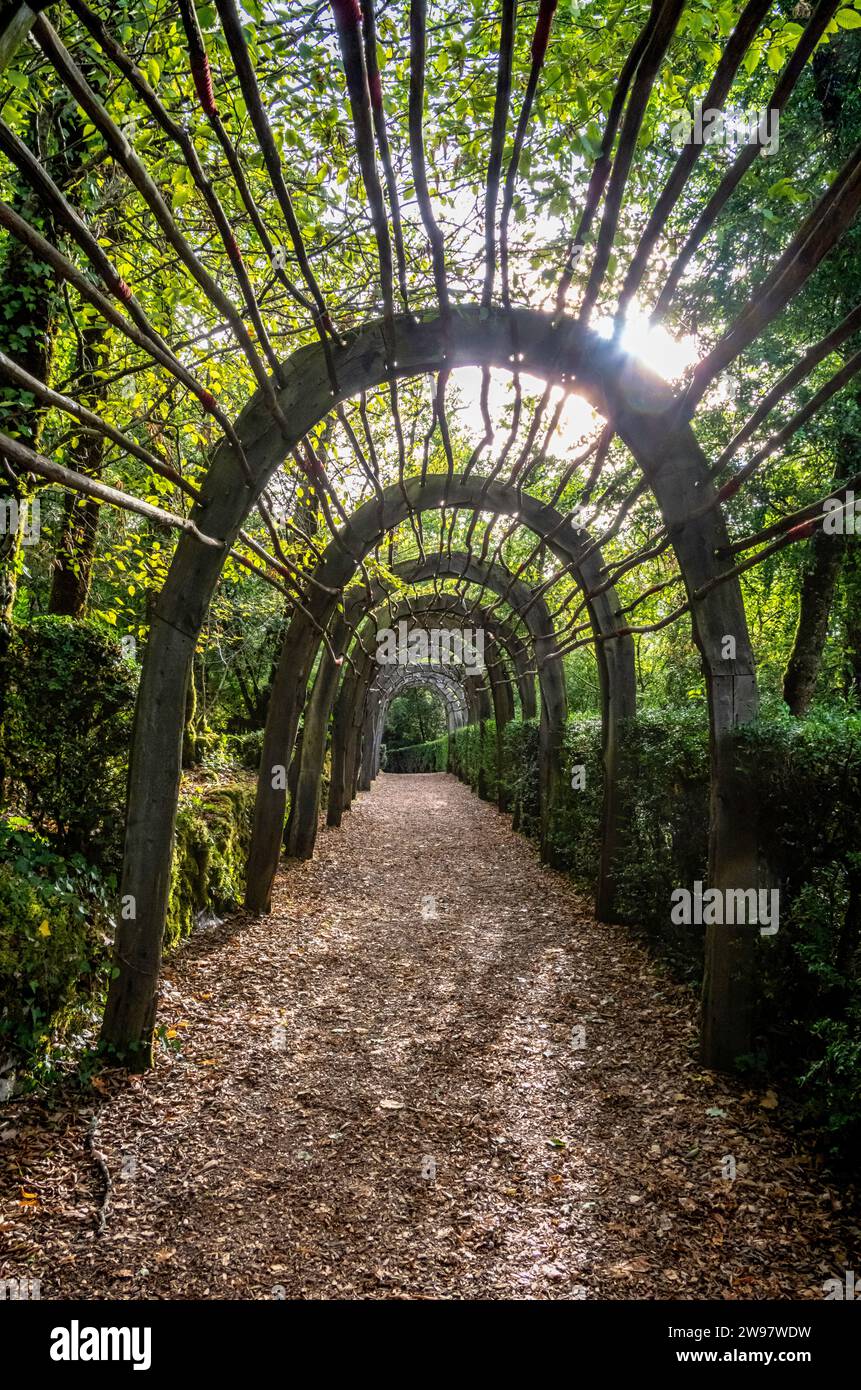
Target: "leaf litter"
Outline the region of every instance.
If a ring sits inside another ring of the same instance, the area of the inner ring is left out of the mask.
[[[704,1070],[696,1060],[696,1000],[689,989],[672,984],[624,928],[597,923],[586,900],[564,876],[548,869],[503,815],[446,774],[382,775],[336,830],[321,831],[314,860],[283,867],[269,917],[237,915],[191,939],[165,967],[158,1021],[174,1034],[146,1077],[105,1072],[85,1097],[22,1098],[5,1106],[0,1147],[0,1277],[41,1278],[43,1298],[698,1299],[821,1298],[823,1281],[858,1262],[857,1200],[780,1122],[779,1097]],[[94,1142],[110,1176],[110,1203],[91,1151]],[[735,1179],[722,1177],[727,1155],[735,1158]]]

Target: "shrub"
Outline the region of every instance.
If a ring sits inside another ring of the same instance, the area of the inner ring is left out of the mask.
[[[228,734],[226,740],[226,760],[230,766],[253,772],[258,771],[262,754],[263,736],[263,729],[237,734]]]
[[[497,757],[496,726],[494,720],[485,720],[467,725],[449,735],[449,769],[472,787],[482,798],[495,801],[498,795],[497,780]]]
[[[708,727],[704,705],[696,704],[679,710],[647,711],[621,728],[620,793],[628,813],[617,873],[617,897],[621,917],[642,927],[657,948],[686,979],[698,980],[702,971],[703,929],[670,924],[671,890],[707,879],[708,853],[709,781]]]
[[[600,853],[601,818],[603,791],[602,739],[600,719],[577,719],[568,721],[563,741],[562,756],[563,779],[556,805],[548,827],[548,849],[555,867],[567,869],[578,883],[592,887],[595,881],[595,871]],[[571,788],[571,773],[574,766],[583,766],[585,773],[585,785],[580,789]],[[535,816],[537,825],[538,799],[536,795]],[[538,773],[536,744],[536,778]]]
[[[503,770],[507,803],[511,811],[514,826],[529,836],[537,837],[540,832],[538,745],[538,722],[534,721],[510,721],[503,730]]]
[[[109,895],[113,885],[104,881],[98,871],[76,854],[66,859],[54,853],[43,839],[28,832],[0,827],[0,1063],[4,1054],[15,1062],[32,1064],[46,1055],[52,1042],[85,1011],[106,977],[110,937]]]
[[[63,854],[81,853],[113,870],[120,857],[128,755],[136,682],[136,667],[122,655],[119,644],[91,622],[58,617],[41,617],[15,630],[8,656],[8,683],[2,754],[9,799]]]
[[[254,784],[250,781],[217,787],[192,795],[178,810],[170,895],[165,938],[166,947],[171,948],[190,934],[201,915],[226,911],[240,905],[243,895],[246,857],[249,848],[254,799]]]
[[[434,740],[398,749],[387,750],[387,771],[394,773],[420,773],[446,771],[448,763],[448,736]]]

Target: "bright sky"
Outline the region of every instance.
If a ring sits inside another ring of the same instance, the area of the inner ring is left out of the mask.
[[[662,327],[650,327],[647,314],[633,305],[622,340],[622,347],[667,381],[677,380],[697,360],[699,353],[694,337],[676,340]],[[600,418],[583,398],[572,392],[568,395],[552,449],[554,453],[567,453],[580,447],[595,434]],[[481,368],[462,368],[452,373],[452,384],[457,387],[462,407],[461,419],[471,434],[478,438],[484,433],[480,406]],[[513,395],[511,373],[495,369],[491,373],[489,409],[497,433],[509,427]],[[520,379],[524,395],[539,396],[545,386],[542,380],[521,372]],[[612,318],[595,320],[596,331],[609,335],[612,331]],[[562,393],[561,386],[553,389],[546,419],[550,417]]]
[[[635,298],[629,307],[620,346],[667,382],[678,381],[698,359],[700,352],[693,336],[676,339],[661,326],[651,327],[648,313]],[[560,454],[576,448],[595,434],[599,417],[584,400],[571,392],[561,418],[555,448]],[[477,439],[484,435],[480,406],[481,370],[468,367],[451,374],[461,394],[463,423]],[[454,200],[456,221],[460,230],[460,244],[467,255],[480,258],[483,253],[483,234],[473,219],[474,200],[471,190],[460,190]],[[513,397],[510,373],[493,370],[488,407],[497,433],[508,428]],[[564,223],[541,210],[532,220],[532,238],[535,245],[545,241],[550,245],[559,240]],[[551,309],[553,294],[541,283],[537,274],[526,271],[522,280],[527,302]],[[613,320],[610,314],[596,313],[591,323],[599,334],[613,336]],[[521,382],[525,394],[540,395],[545,383],[521,372]],[[575,284],[569,296],[570,311],[576,314],[578,292]],[[561,392],[560,387],[552,393],[550,411],[555,407]]]

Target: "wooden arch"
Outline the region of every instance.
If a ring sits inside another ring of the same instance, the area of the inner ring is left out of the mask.
[[[755,830],[740,802],[730,743],[733,730],[757,712],[756,679],[739,584],[717,552],[728,547],[728,536],[708,466],[689,425],[678,418],[676,395],[662,380],[581,323],[521,308],[508,313],[471,306],[426,321],[396,319],[396,372],[399,377],[471,364],[511,370],[512,322],[516,327],[520,368],[549,382],[569,381],[613,424],[642,469],[669,528],[689,599],[708,692],[712,741],[712,815],[709,880],[717,887],[754,887],[759,879]],[[285,456],[336,404],[323,348],[316,344],[297,351],[280,369],[277,395],[290,434],[279,433],[259,396],[250,401],[235,425],[252,477],[249,483],[229,440],[217,449],[191,517],[198,533],[183,533],[157,603],[143,668],[132,748],[122,894],[134,901],[136,917],[119,925],[117,947],[119,973],[111,983],[103,1028],[104,1040],[124,1053],[149,1046],[154,1019],[180,773],[182,716],[191,658],[227,553],[260,492]],[[433,475],[390,489],[382,520],[374,499],[351,518],[348,544],[330,543],[317,569],[306,612],[294,613],[271,697],[279,727],[267,729],[262,767],[282,766],[289,758],[320,629],[326,627],[363,554],[411,512],[441,504],[475,505],[478,492],[484,509],[515,513],[565,561],[575,559],[577,532],[563,543],[559,514],[545,504],[474,477],[475,493],[459,494],[457,478]],[[749,956],[754,945],[745,929],[724,928],[710,940],[704,1035],[712,1060],[727,1062],[750,1027]],[[373,324],[333,352],[341,400],[377,385],[393,376],[382,324]],[[248,880],[270,886],[280,848],[285,793],[262,780]],[[625,631],[598,642],[599,659],[612,663]],[[726,634],[735,637],[735,660],[721,656]]]
[[[224,562],[252,506],[266,516],[261,492],[273,471],[332,409],[370,387],[429,371],[445,376],[457,365],[509,368],[577,388],[608,421],[598,466],[615,431],[629,448],[657,500],[685,588],[686,601],[667,621],[689,610],[705,673],[711,721],[712,787],[710,877],[713,887],[757,886],[756,832],[734,771],[733,732],[756,712],[756,685],[737,573],[772,547],[735,566],[731,556],[768,539],[775,547],[811,533],[821,502],[730,546],[719,505],[861,368],[857,352],[717,493],[714,481],[779,402],[858,329],[860,309],[854,310],[769,389],[752,416],[710,469],[687,423],[709,384],[782,312],[851,223],[861,205],[861,153],[856,151],[822,194],[730,328],[697,367],[684,391],[672,391],[618,350],[618,330],[701,151],[689,146],[675,160],[624,275],[613,341],[604,341],[587,326],[606,280],[625,190],[650,95],[684,10],[682,0],[655,0],[618,78],[575,233],[569,245],[552,316],[512,306],[508,225],[520,161],[556,11],[556,0],[539,0],[525,88],[507,167],[503,170],[515,51],[516,7],[504,3],[486,191],[486,267],[480,304],[453,304],[446,275],[445,238],[434,216],[422,139],[427,30],[425,0],[410,4],[409,150],[417,201],[429,248],[437,307],[425,317],[394,316],[394,261],[407,299],[403,235],[369,0],[334,0],[331,6],[348,93],[357,160],[378,253],[384,320],[343,336],[335,329],[297,225],[236,0],[215,0],[222,34],[303,282],[300,290],[284,277],[285,288],[309,311],[320,340],[278,365],[236,239],[193,143],[106,24],[81,0],[72,0],[67,9],[145,106],[157,130],[178,149],[215,225],[245,304],[238,310],[184,237],[156,183],[40,10],[59,6],[12,4],[0,15],[0,68],[32,29],[40,54],[87,115],[204,297],[228,326],[259,387],[235,426],[157,332],[97,239],[12,131],[0,129],[3,152],[37,191],[86,262],[87,274],[13,209],[0,204],[0,224],[191,393],[225,432],[191,516],[178,516],[63,468],[12,438],[0,437],[0,448],[11,466],[176,527],[182,534],[166,585],[158,599],[141,684],[130,771],[123,892],[134,913],[121,923],[103,1036],[125,1058],[144,1066],[149,1056],[179,778],[182,709],[192,654]],[[707,941],[702,1038],[705,1061],[728,1066],[749,1045],[753,936],[746,928],[711,928]],[[355,571],[356,558],[330,545],[293,631],[299,678],[287,680],[285,757],[289,755],[310,666],[305,664]],[[191,0],[178,0],[197,97],[240,187],[243,163],[215,106],[207,49]],[[655,309],[663,314],[681,277],[756,156],[752,148],[730,164],[671,267]],[[18,388],[110,437],[158,474],[178,478],[159,456],[4,359],[1,368]],[[770,8],[766,0],[748,0],[715,63],[705,102],[721,107]],[[781,111],[832,20],[840,0],[817,0],[775,82],[770,105]],[[567,295],[603,198],[594,254],[576,321],[565,316]],[[628,630],[594,625],[600,662],[616,663]],[[347,529],[360,557],[374,529],[366,508]],[[263,217],[243,192],[244,208],[267,256],[274,251]],[[425,480],[410,479],[403,488],[404,516],[422,507]],[[263,881],[272,854],[259,835],[250,877]],[[493,304],[499,252],[503,306]],[[616,709],[603,711],[612,742]],[[594,612],[606,588],[588,591]],[[722,656],[729,635],[736,655]],[[833,497],[861,484],[852,478]]]
[[[536,672],[542,692],[542,759],[548,758],[553,740],[552,721],[565,719],[566,697],[558,662],[536,663],[535,642],[543,640],[546,655],[557,650],[547,602],[500,565],[480,561],[477,557],[458,552],[401,562],[393,567],[394,577],[412,586],[440,578],[453,577],[482,585],[521,614],[532,643],[532,677],[523,679],[522,699],[527,718],[535,715],[534,679]],[[312,695],[306,706],[301,768],[295,794],[305,810],[294,820],[292,837],[288,835],[288,851],[303,856],[312,850],[317,821],[312,811],[321,773],[326,733],[337,689],[340,665],[364,614],[385,598],[385,588],[379,581],[369,589],[361,585],[349,590],[344,615],[336,615],[328,648],[322,654]],[[338,825],[350,784],[339,761],[343,750],[341,734],[349,719],[346,695],[335,714],[335,760],[330,798],[329,824]],[[252,910],[257,910],[259,902],[256,885],[249,884]],[[278,719],[278,704],[271,703],[266,727]],[[291,665],[285,639],[282,662],[286,670]],[[633,660],[627,669],[633,689]]]
[[[379,696],[379,712],[384,719],[386,708],[407,690],[418,688],[430,689],[439,696],[446,709],[449,732],[462,727],[469,721],[470,713],[463,683],[463,672],[459,681],[457,673],[441,666],[426,665],[417,667],[394,668],[391,672],[380,672],[371,682],[368,693]]]
[[[369,593],[364,587],[351,590],[344,616],[339,615],[332,629],[329,647],[323,651],[311,694],[306,703],[301,747],[297,752],[300,761],[287,828],[287,853],[298,858],[310,857],[315,843],[325,743],[333,709],[332,767],[329,802],[329,825],[338,825],[351,800],[359,737],[355,714],[355,698],[361,670],[355,663],[345,672],[342,658],[349,648],[364,655],[374,624],[361,627],[370,609],[383,601],[385,588],[378,582]],[[394,567],[394,576],[414,585],[434,575],[472,575],[475,582],[483,576],[487,587],[500,596],[510,589],[512,601],[526,605],[530,590],[501,566],[489,566],[456,554],[447,559],[402,562]],[[522,705],[527,717],[535,717],[535,661],[519,637],[494,615],[494,632],[507,649],[518,676]],[[547,666],[539,672],[539,681],[548,688],[543,707],[551,709],[564,695],[555,666]],[[527,618],[539,635],[549,629],[549,618],[543,600],[537,600]],[[339,677],[343,671],[341,695],[337,695]],[[408,613],[414,612],[418,604],[409,604]],[[270,706],[270,718],[276,718]]]
[[[460,668],[460,678],[469,709],[471,723],[481,718],[488,698],[497,730],[497,775],[501,779],[502,729],[514,717],[515,703],[512,682],[504,663],[505,642],[494,621],[492,633],[486,624],[486,670],[482,675]],[[367,789],[378,768],[379,743],[382,735],[382,711],[374,708],[373,694],[385,672],[375,667],[373,656],[366,656],[359,666],[352,696],[353,713],[351,722],[360,732],[355,744],[355,784],[359,790]],[[482,611],[455,594],[424,594],[416,599],[405,599],[395,605],[390,602],[382,607],[390,623],[405,619],[410,627],[427,627],[442,624],[458,627],[469,626],[482,616]],[[377,624],[381,610],[369,616],[367,627],[372,633]]]
[[[608,743],[613,743],[612,727],[633,713],[634,687],[633,653],[628,635],[618,632],[613,589],[608,587],[599,551],[590,545],[588,536],[555,509],[518,489],[484,479],[437,474],[391,485],[355,512],[323,554],[315,570],[317,583],[304,611],[295,613],[287,629],[272,688],[265,733],[247,877],[246,904],[253,912],[267,909],[278,862],[287,797],[284,779],[272,771],[289,764],[306,689],[321,635],[337,608],[333,595],[346,586],[361,561],[391,529],[411,514],[435,509],[443,504],[517,516],[524,527],[538,536],[552,553],[569,566],[584,593],[594,632],[600,635],[597,651]],[[545,813],[544,830],[556,795],[560,773],[560,747],[568,704],[555,636],[551,625],[533,631],[537,668],[548,672],[542,682],[542,803]],[[531,594],[525,607],[535,606]]]

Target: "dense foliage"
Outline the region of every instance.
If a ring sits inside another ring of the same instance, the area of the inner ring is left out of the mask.
[[[118,908],[117,871],[121,854],[129,739],[137,679],[136,665],[123,654],[119,641],[93,621],[44,616],[17,627],[8,657],[7,705],[2,744],[6,821],[0,821],[0,1092],[4,1073],[24,1066],[35,1079],[74,1055],[84,1036],[92,1040],[110,967],[110,949]],[[241,900],[254,785],[224,768],[259,759],[259,733],[237,736],[229,750],[219,747],[215,761],[224,765],[185,790],[178,815],[165,946],[170,948],[188,936],[200,919],[237,907]]]
[[[797,1102],[817,1124],[829,1130],[843,1154],[849,1153],[861,1134],[861,881],[857,829],[861,815],[861,722],[821,713],[803,723],[773,714],[748,730],[739,741],[739,756],[751,779],[750,804],[759,809],[764,859],[781,894],[780,930],[762,946],[758,1048],[747,1065],[775,1073],[794,1085]],[[649,713],[626,726],[621,792],[628,814],[624,845],[618,868],[618,904],[625,921],[641,932],[680,977],[699,984],[702,972],[703,928],[670,923],[671,891],[707,879],[708,775],[707,731],[702,707]],[[577,791],[566,785],[557,808],[552,830],[556,862],[592,892],[600,848],[602,780],[600,722],[574,719],[566,733],[567,767],[585,767],[585,785]],[[506,727],[505,776],[516,822],[525,833],[538,835],[538,728],[516,721]],[[492,724],[470,726],[449,736],[449,767],[488,799],[497,800],[496,747]]]

